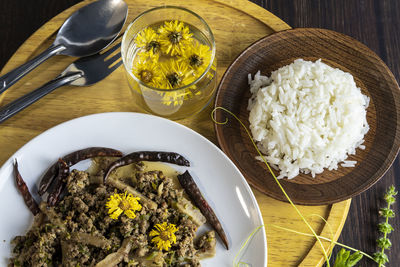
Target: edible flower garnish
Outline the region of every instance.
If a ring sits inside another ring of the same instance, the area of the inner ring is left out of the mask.
[[[153,57],[154,55],[158,55],[161,49],[161,45],[159,40],[159,36],[156,32],[156,31],[149,27],[146,28],[140,32],[138,34],[136,38],[136,43],[137,47],[143,47],[150,57]]]
[[[150,237],[155,236],[151,241],[155,244],[160,251],[163,250],[168,251],[171,246],[171,245],[176,243],[176,237],[174,233],[178,230],[174,224],[170,224],[166,222],[161,223],[163,224],[157,224],[155,225],[153,231],[152,229],[149,235]]]
[[[134,198],[132,194],[127,194],[127,192],[123,193],[119,193],[121,194],[116,193],[110,196],[107,203],[106,202],[106,206],[109,210],[108,211],[110,218],[114,219],[118,219],[119,216],[123,213],[128,217],[132,219],[134,219],[136,216],[135,212],[141,210],[142,208],[141,204],[138,202],[141,198],[135,197]]]
[[[174,21],[165,22],[163,26],[158,29],[158,33],[160,34],[159,39],[161,46],[162,51],[166,54],[170,54],[172,56],[181,55],[186,47],[190,44],[191,40],[192,34],[187,26],[181,21],[176,20]]]
[[[162,73],[164,77],[161,84],[162,88],[169,89],[173,89],[185,86],[193,82],[196,78],[193,73],[189,66],[186,62],[170,60],[161,64]],[[170,92],[166,91],[161,94],[163,103],[167,105],[172,105],[177,106],[183,104],[183,101],[190,98],[195,94],[199,93],[199,91],[195,93],[192,91],[196,89],[196,85],[191,86],[191,87],[181,90],[176,91],[174,90]]]
[[[173,60],[169,60],[161,64],[161,68],[165,79],[162,85],[162,89],[170,89],[182,87],[189,84],[195,80],[195,78],[192,73],[190,69],[188,64],[184,62],[180,62]]]
[[[137,77],[143,82],[153,87],[159,87],[162,82],[163,76],[162,78],[161,72],[156,62],[147,60],[144,61],[140,60],[138,61],[137,61],[133,69],[133,71],[136,77]]]
[[[191,45],[186,48],[183,53],[183,57],[180,58],[180,60],[185,62],[193,69],[197,72],[197,75],[200,75],[205,71],[211,60],[212,53],[209,47],[209,46],[201,44],[200,43],[196,41]]]

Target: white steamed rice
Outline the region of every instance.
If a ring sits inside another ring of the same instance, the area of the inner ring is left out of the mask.
[[[355,167],[356,161],[346,160],[349,154],[356,154],[356,148],[365,149],[364,143],[364,135],[368,132],[369,128],[366,118],[366,109],[369,103],[369,98],[361,93],[360,89],[356,85],[352,75],[339,69],[331,67],[319,60],[314,62],[297,59],[291,64],[274,71],[269,78],[256,73],[253,80],[249,73],[249,82],[252,95],[248,105],[250,112],[249,118],[252,135],[262,153],[266,156],[266,160],[275,168],[280,170],[279,178],[287,177],[291,179],[301,173],[310,173],[314,177],[326,168],[330,170],[337,169],[339,164],[343,167]]]

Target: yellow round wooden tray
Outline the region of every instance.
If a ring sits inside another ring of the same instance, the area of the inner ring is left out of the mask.
[[[4,163],[14,152],[31,139],[53,126],[71,119],[94,113],[121,111],[131,112],[138,111],[133,104],[133,99],[124,75],[122,66],[106,79],[91,87],[62,87],[0,125],[0,164]],[[227,67],[240,52],[252,43],[260,38],[278,31],[290,29],[287,24],[259,6],[245,0],[170,0],[166,1],[158,0],[149,1],[143,0],[125,0],[129,6],[129,16],[127,22],[131,21],[140,13],[155,6],[166,5],[179,5],[193,10],[205,19],[212,29],[216,39],[218,70],[218,79],[222,76]],[[253,189],[262,213],[266,227],[268,248],[268,266],[321,266],[324,261],[322,250],[313,238],[292,233],[272,227],[275,225],[309,233],[309,231],[290,205],[270,198]],[[51,44],[57,30],[68,16],[90,1],[85,1],[66,10],[52,19],[31,36],[17,51],[2,70],[3,74],[36,55]],[[317,233],[335,240],[339,237],[350,206],[350,200],[331,205],[306,207],[299,206],[300,210],[309,220]],[[0,96],[0,105],[2,106],[53,79],[75,59],[63,56],[57,56],[47,61]],[[179,122],[193,129],[216,144],[216,139],[210,115],[212,109],[211,105],[196,116]],[[322,216],[328,221],[329,227],[315,214]],[[325,247],[329,248],[330,242],[324,242]]]

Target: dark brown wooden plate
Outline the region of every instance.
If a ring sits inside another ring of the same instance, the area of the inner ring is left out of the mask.
[[[216,107],[223,107],[231,111],[241,119],[249,127],[247,106],[250,95],[248,81],[248,73],[254,75],[259,69],[263,75],[270,75],[272,71],[289,64],[298,58],[314,61],[320,59],[327,64],[352,74],[358,87],[371,99],[367,112],[367,119],[370,129],[365,138],[365,150],[357,149],[356,155],[350,156],[348,160],[356,160],[358,164],[353,168],[340,167],[334,171],[327,170],[313,178],[309,175],[302,174],[290,180],[286,179],[279,180],[295,204],[316,205],[329,204],[350,198],[369,188],[381,178],[391,165],[399,150],[400,138],[400,89],[392,73],[381,59],[367,47],[351,37],[329,30],[300,28],[276,33],[260,40],[250,46],[239,55],[226,71],[219,85],[215,103]],[[238,167],[250,184],[262,192],[278,200],[287,201],[263,162],[255,160],[257,153],[245,131],[236,120],[224,111],[217,110],[216,115],[217,121],[230,120],[224,125],[215,125],[218,141],[222,149]]]

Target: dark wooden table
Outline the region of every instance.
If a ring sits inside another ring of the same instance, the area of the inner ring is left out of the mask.
[[[379,55],[392,71],[399,82],[400,78],[400,1],[395,0],[270,0],[251,0],[254,2],[272,12],[293,27],[315,27],[331,29],[351,36],[365,44]],[[67,8],[82,0],[0,0],[0,70],[16,50],[31,34],[52,17]],[[400,190],[400,180],[395,177],[400,175],[399,157],[397,158],[393,165],[382,179],[369,190],[354,198],[351,207],[348,217],[339,241],[370,254],[377,250],[375,241],[379,236],[377,225],[379,221],[378,211],[384,204],[382,197],[386,189],[393,184]],[[397,215],[390,223],[397,229],[390,236],[393,246],[389,253],[390,263],[386,266],[400,266],[400,210],[399,205],[395,204],[394,208]],[[371,260],[363,259],[358,266],[376,266]],[[334,254],[339,250],[336,246]]]

